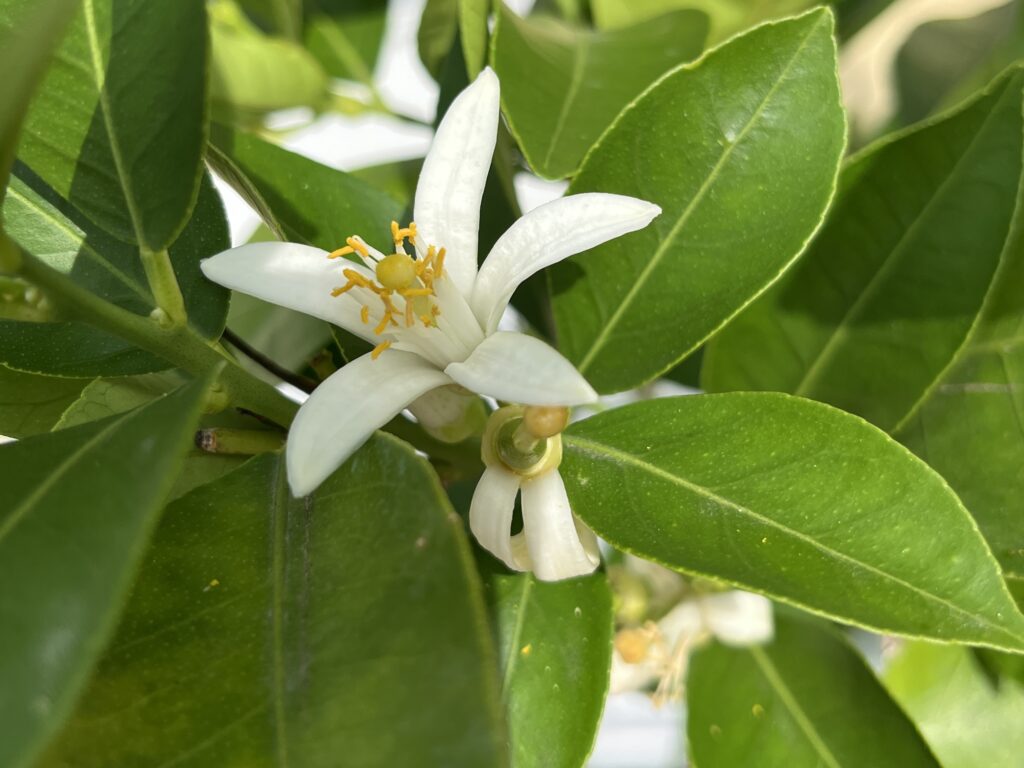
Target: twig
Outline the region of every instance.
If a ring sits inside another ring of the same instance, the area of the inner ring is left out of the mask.
[[[275,376],[307,393],[312,393],[318,383],[307,377],[291,372],[252,347],[231,330],[226,328],[223,334],[223,339],[229,343],[253,361]]]

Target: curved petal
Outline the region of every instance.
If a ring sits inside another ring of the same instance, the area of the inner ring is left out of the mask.
[[[477,243],[481,200],[496,141],[499,110],[499,86],[497,77],[490,68],[485,68],[473,83],[454,100],[438,127],[430,150],[424,162],[415,193],[414,216],[418,232],[418,243],[446,248],[445,269],[464,296],[468,297],[472,289],[477,267]]]
[[[518,220],[500,237],[481,266],[472,292],[471,307],[487,333],[494,331],[515,289],[525,280],[539,270],[612,239],[647,226],[662,210],[656,205],[633,197],[601,193],[583,193],[558,199],[537,207]]]
[[[600,558],[587,551],[580,539],[561,476],[557,469],[523,482],[521,486],[523,521],[523,527],[534,573],[540,580],[553,581],[585,575],[594,571],[600,563]]]
[[[513,549],[511,529],[516,496],[519,491],[520,481],[518,476],[500,467],[488,467],[479,480],[472,498],[469,514],[470,529],[481,546],[514,570],[526,570]]]
[[[327,259],[327,252],[310,246],[284,242],[262,242],[248,244],[222,252],[199,263],[206,278],[221,285],[291,309],[311,315],[340,326],[361,337],[368,338],[367,326],[360,319],[361,305],[347,294],[337,297],[331,295],[332,289],[347,282],[342,275],[343,266],[367,274],[366,268],[353,262]]]
[[[597,394],[569,361],[543,341],[517,332],[497,332],[486,338],[464,362],[447,365],[445,371],[455,382],[472,391],[500,400],[528,405],[579,405],[597,400]]]
[[[763,596],[742,591],[735,590],[709,596],[702,599],[701,606],[707,628],[724,644],[736,646],[747,646],[768,642],[774,634],[773,614],[771,602]]]
[[[418,356],[410,353],[388,350],[375,361],[367,354],[347,365],[324,381],[301,407],[291,427],[286,448],[286,461],[289,484],[295,497],[310,493],[366,441],[373,432],[403,410],[410,402],[431,389],[451,383],[448,377]]]

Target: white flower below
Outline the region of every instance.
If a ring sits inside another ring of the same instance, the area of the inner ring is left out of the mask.
[[[741,647],[762,644],[770,641],[775,633],[771,601],[761,595],[735,590],[687,598],[678,604],[656,623],[650,622],[642,627],[621,630],[616,637],[612,661],[610,691],[614,693],[647,689],[657,683],[656,700],[660,702],[676,696],[680,693],[689,655],[695,648],[713,638],[727,645]]]
[[[383,254],[355,235],[349,238],[346,246],[331,253],[295,243],[254,243],[226,251],[202,262],[203,274],[221,285],[324,319],[373,343],[373,352],[345,366],[319,386],[302,407],[291,428],[286,454],[289,484],[297,497],[311,492],[381,426],[427,393],[453,385],[500,400],[535,405],[576,405],[596,400],[596,394],[571,363],[547,344],[523,334],[497,331],[498,323],[516,287],[539,270],[619,236],[645,227],[661,210],[655,205],[632,197],[598,193],[572,195],[539,207],[514,223],[495,244],[478,270],[477,253],[480,203],[494,147],[499,113],[499,85],[493,71],[487,69],[455,99],[440,125],[418,181],[414,205],[415,223],[403,228],[392,222],[393,253]],[[406,252],[406,242],[415,246],[415,258]]]

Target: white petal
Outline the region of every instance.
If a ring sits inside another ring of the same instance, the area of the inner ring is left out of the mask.
[[[679,603],[657,622],[658,628],[662,635],[670,646],[675,646],[679,641],[684,639],[689,643],[695,642],[705,629],[704,617],[697,602],[689,598]]]
[[[772,638],[774,630],[772,607],[771,602],[763,596],[741,591],[730,591],[709,596],[702,599],[701,605],[707,627],[720,641],[728,645],[745,646],[767,642]]]
[[[593,572],[600,563],[600,558],[587,551],[581,542],[561,477],[557,469],[523,482],[521,486],[523,521],[523,528],[535,575],[541,580],[552,581],[581,576]]]
[[[477,267],[477,245],[481,200],[496,141],[499,109],[499,83],[491,68],[485,68],[473,83],[454,100],[440,123],[420,174],[415,197],[414,216],[418,231],[418,242],[446,248],[445,269],[463,295],[468,297],[472,289]]]
[[[450,380],[438,369],[414,354],[387,349],[376,361],[367,354],[347,365],[324,381],[301,407],[291,427],[286,448],[286,461],[290,488],[296,497],[310,493],[367,440],[374,430],[385,424],[418,397],[433,388],[449,384]]]
[[[497,332],[486,338],[464,362],[448,365],[445,371],[455,382],[474,392],[500,400],[528,405],[576,405],[593,402],[597,399],[597,394],[569,361],[543,341],[520,333],[510,332]]]
[[[648,658],[636,663],[630,663],[625,661],[619,651],[614,650],[611,663],[609,693],[616,694],[631,691],[641,691],[649,687],[659,679],[659,664],[655,659]]]
[[[511,531],[515,500],[519,490],[520,480],[514,473],[498,467],[488,467],[481,477],[474,492],[470,507],[469,518],[470,529],[482,547],[504,562],[510,568],[516,570],[525,570],[514,553]]]
[[[336,297],[331,296],[332,289],[345,284],[342,268],[352,268],[363,274],[368,272],[364,266],[345,260],[329,260],[326,251],[300,244],[283,242],[262,242],[248,244],[225,251],[200,262],[201,269],[207,278],[221,285],[291,309],[311,315],[340,326],[364,338],[370,333],[360,319],[361,305],[347,294]]]
[[[480,269],[472,292],[471,307],[487,333],[494,331],[515,289],[525,280],[539,270],[612,239],[647,226],[662,210],[656,205],[633,197],[600,193],[584,193],[551,201],[531,211],[515,222],[497,241]]]

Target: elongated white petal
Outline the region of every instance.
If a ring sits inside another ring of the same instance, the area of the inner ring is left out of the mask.
[[[470,529],[481,546],[514,570],[526,570],[513,549],[511,529],[516,496],[519,492],[520,480],[514,473],[499,467],[488,467],[481,477],[474,492],[470,507],[469,518]]]
[[[440,123],[420,175],[415,196],[414,215],[418,231],[417,242],[446,248],[445,269],[463,295],[469,297],[476,273],[480,204],[496,140],[499,109],[499,83],[491,68],[485,68],[473,83],[454,100]]]
[[[361,337],[368,338],[369,331],[360,319],[361,305],[347,294],[333,298],[331,290],[347,282],[342,273],[342,268],[351,268],[363,274],[368,273],[365,267],[349,261],[328,259],[325,251],[301,244],[281,242],[261,242],[248,244],[225,251],[201,261],[200,267],[207,278],[221,285],[291,309],[311,315],[340,326]]]
[[[647,226],[662,210],[656,205],[633,197],[600,193],[583,193],[554,200],[531,211],[518,220],[500,237],[481,266],[473,289],[471,307],[487,333],[494,331],[515,289],[526,279],[543,268],[612,239]]]
[[[294,496],[302,496],[311,492],[369,438],[373,431],[387,422],[426,391],[451,383],[447,376],[415,354],[388,350],[375,361],[368,354],[350,363],[324,381],[301,407],[291,427],[286,448],[286,460],[289,483]]]
[[[768,599],[761,595],[735,590],[709,596],[702,599],[701,606],[707,628],[723,643],[735,646],[747,646],[767,642],[772,638],[774,630],[772,606]]]
[[[595,401],[598,395],[569,361],[547,344],[535,338],[514,332],[497,332],[486,338],[464,362],[448,365],[445,371],[455,382],[472,391],[501,400],[529,405],[577,405]]]
[[[600,558],[587,551],[580,540],[561,476],[556,468],[521,484],[523,523],[523,530],[535,575],[541,580],[552,581],[575,577],[593,572],[600,563]]]

